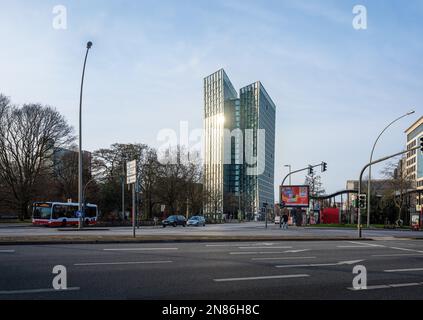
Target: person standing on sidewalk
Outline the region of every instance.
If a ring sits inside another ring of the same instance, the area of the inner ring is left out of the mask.
[[[285,212],[283,216],[282,215],[283,225],[283,229],[288,229],[288,222],[289,218],[286,212]]]

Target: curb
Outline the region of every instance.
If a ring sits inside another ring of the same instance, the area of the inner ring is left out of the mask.
[[[23,245],[52,245],[91,244],[127,244],[170,243],[183,243],[230,242],[241,242],[264,241],[274,241],[278,242],[289,241],[366,241],[374,241],[374,238],[341,237],[320,238],[312,237],[244,237],[246,238],[238,237],[232,237],[224,238],[220,237],[194,238],[161,238],[157,239],[140,237],[135,239],[130,239],[126,238],[122,239],[89,239],[91,240],[83,239],[40,239],[20,240],[14,239],[12,240],[0,239],[0,246]]]

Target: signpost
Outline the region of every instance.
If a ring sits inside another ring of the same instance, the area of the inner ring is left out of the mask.
[[[132,186],[132,214],[133,234],[134,239],[136,236],[136,223],[135,196],[135,190],[137,179],[137,163],[135,159],[134,161],[128,162],[127,165],[127,184]]]

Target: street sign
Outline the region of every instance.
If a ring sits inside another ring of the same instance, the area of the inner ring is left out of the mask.
[[[137,162],[135,159],[134,161],[128,162],[127,165],[127,184],[132,185],[132,214],[133,234],[134,239],[136,236],[136,208],[135,210],[136,202],[136,192],[137,172]]]
[[[127,163],[127,184],[135,184],[137,180],[137,163],[135,160]]]

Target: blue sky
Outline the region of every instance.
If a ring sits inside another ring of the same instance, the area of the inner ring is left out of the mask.
[[[168,128],[178,130],[180,121],[188,121],[191,129],[201,128],[203,112],[203,77],[223,67],[237,89],[260,79],[277,105],[276,182],[280,182],[286,170],[282,165],[291,163],[294,169],[324,160],[329,163],[329,171],[322,176],[327,192],[343,189],[347,179],[355,179],[368,159],[373,142],[385,125],[398,116],[414,108],[417,114],[397,124],[384,135],[376,151],[376,157],[396,152],[405,147],[404,130],[422,114],[423,108],[423,1],[377,0],[365,1],[333,0],[251,1],[240,0],[190,1],[179,0],[153,1],[46,1],[0,0],[0,92],[10,96],[15,103],[38,102],[54,106],[63,113],[71,124],[77,129],[79,86],[85,42],[91,40],[95,43],[89,58],[85,92],[84,129],[84,147],[90,151],[117,142],[141,142],[156,146],[159,129]],[[352,27],[353,7],[358,4],[365,5],[368,11],[368,30],[358,31]],[[57,4],[66,5],[68,16],[68,30],[54,30],[52,8]],[[293,178],[294,183],[304,183],[304,175]]]

